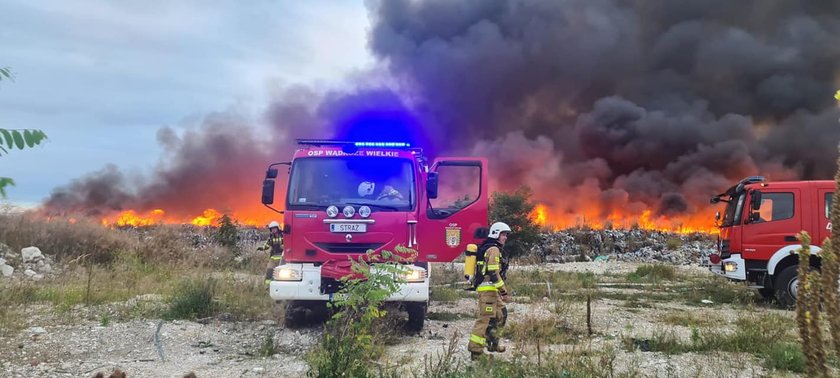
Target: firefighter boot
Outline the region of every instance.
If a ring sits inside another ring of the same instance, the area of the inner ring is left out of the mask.
[[[273,274],[273,268],[268,268],[266,272],[265,283],[267,286],[271,283]]]
[[[499,345],[499,339],[496,337],[488,337],[487,342],[487,351],[491,352],[504,353],[507,349],[503,346]]]

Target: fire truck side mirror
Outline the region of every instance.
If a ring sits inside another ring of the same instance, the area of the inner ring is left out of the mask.
[[[756,190],[751,193],[751,207],[753,211],[757,211],[760,209],[762,198],[762,194],[760,191]]]
[[[273,204],[274,200],[275,181],[271,179],[267,179],[263,181],[262,199],[262,203],[266,205]]]
[[[438,172],[429,172],[427,177],[426,186],[426,191],[428,199],[434,199],[438,197]]]
[[[269,179],[273,179],[277,178],[278,174],[278,170],[274,168],[271,168],[266,171],[266,178]]]

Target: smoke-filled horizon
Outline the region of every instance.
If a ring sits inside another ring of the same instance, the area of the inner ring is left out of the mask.
[[[833,97],[840,73],[840,3],[825,1],[744,1],[702,0],[686,2],[638,0],[496,1],[371,1],[369,46],[380,67],[355,79],[355,86],[325,93],[294,87],[273,101],[265,117],[271,127],[267,133],[228,113],[209,115],[200,127],[180,136],[166,127],[157,133],[165,152],[157,170],[144,180],[127,176],[114,166],[56,189],[44,206],[51,211],[81,210],[97,215],[124,209],[166,208],[192,215],[207,207],[235,208],[258,198],[259,181],[267,163],[290,157],[295,137],[353,137],[352,124],[363,124],[367,134],[392,129],[391,122],[411,125],[407,135],[433,154],[468,154],[489,157],[494,190],[512,190],[524,183],[534,189],[535,199],[547,205],[555,221],[562,222],[579,215],[606,219],[614,215],[637,216],[648,210],[657,216],[690,218],[708,210],[708,197],[746,176],[760,174],[773,179],[827,179],[833,177],[840,133],[840,112]]]

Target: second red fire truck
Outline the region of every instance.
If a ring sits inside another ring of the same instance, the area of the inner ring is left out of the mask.
[[[735,280],[752,282],[765,298],[775,297],[783,307],[793,307],[796,301],[798,280],[797,271],[799,242],[794,235],[803,230],[808,232],[812,238],[811,252],[814,256],[811,263],[817,270],[820,265],[819,253],[823,242],[831,234],[830,212],[832,200],[836,187],[834,181],[814,181],[768,182],[762,176],[747,177],[723,193],[712,198],[711,203],[725,202],[726,207],[720,222],[720,232],[716,253],[710,256],[711,270],[719,275]]]

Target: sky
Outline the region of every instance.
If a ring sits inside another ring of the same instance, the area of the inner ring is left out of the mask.
[[[374,64],[367,47],[368,17],[363,1],[180,1],[176,2],[118,1],[45,1],[5,0],[0,8],[0,67],[11,67],[15,80],[0,82],[0,128],[40,128],[50,137],[48,143],[30,150],[16,150],[0,158],[0,176],[12,177],[17,185],[7,189],[9,202],[30,207],[48,197],[53,188],[111,163],[130,173],[146,173],[156,165],[161,151],[155,134],[164,125],[177,130],[197,123],[202,116],[215,111],[234,111],[258,123],[273,91],[282,86],[298,84],[329,86],[349,74]]]

